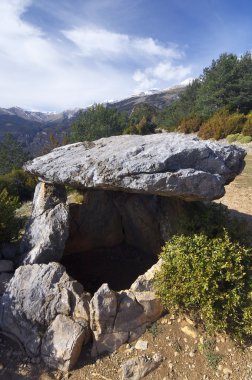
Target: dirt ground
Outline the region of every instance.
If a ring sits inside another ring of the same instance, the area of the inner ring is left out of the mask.
[[[217,379],[252,380],[252,345],[245,348],[240,347],[224,335],[212,337],[207,337],[198,326],[193,325],[192,321],[185,316],[175,316],[167,314],[151,326],[139,340],[144,341],[147,348],[140,350],[135,348],[136,342],[122,346],[118,351],[110,355],[94,359],[90,356],[90,347],[84,348],[75,369],[67,373],[56,371],[49,372],[41,363],[32,363],[12,340],[0,334],[0,379],[7,380],[59,380],[63,379],[80,380],[121,380],[120,372],[121,364],[126,360],[133,357],[146,356],[151,357],[155,354],[160,354],[163,360],[159,367],[143,379],[150,380],[213,380]],[[245,218],[248,222],[252,231],[252,154],[246,157],[247,164],[242,174],[226,188],[226,195],[219,201],[227,205],[233,214],[240,218]],[[186,333],[183,327],[187,328]]]

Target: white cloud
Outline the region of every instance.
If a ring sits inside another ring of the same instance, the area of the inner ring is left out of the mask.
[[[80,107],[109,98],[118,99],[129,95],[137,89],[145,90],[154,87],[163,88],[186,78],[190,69],[176,63],[184,54],[175,46],[165,46],[151,38],[136,37],[118,33],[95,26],[76,28],[62,32],[62,37],[50,35],[36,26],[24,20],[24,13],[32,3],[32,0],[0,0],[0,12],[1,16],[0,31],[0,107],[8,107],[16,105],[29,109],[54,110],[69,108]]]
[[[143,70],[137,70],[134,74],[133,78],[137,83],[137,90],[142,91],[152,87],[159,87],[161,83],[168,83],[171,85],[177,84],[187,77],[191,72],[191,68],[188,66],[176,65],[171,61],[166,61],[160,62],[156,65],[152,67],[148,67]]]
[[[163,46],[152,38],[141,38],[113,32],[91,25],[66,31],[63,31],[63,34],[76,45],[83,56],[88,57],[98,56],[101,58],[109,58],[129,56],[131,58],[139,58],[139,56],[143,56],[148,59],[155,57],[163,57],[172,59],[175,58],[180,58],[183,54],[175,47],[167,47]]]

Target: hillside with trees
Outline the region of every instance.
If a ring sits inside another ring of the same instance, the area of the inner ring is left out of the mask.
[[[245,141],[250,142],[252,135],[252,57],[250,53],[246,53],[240,57],[233,54],[224,53],[217,60],[213,60],[211,66],[204,69],[202,75],[186,87],[185,91],[181,94],[180,98],[169,107],[164,108],[160,113],[158,120],[160,126],[170,131],[177,130],[186,133],[195,132],[199,132],[199,136],[206,139],[211,138],[220,139],[234,134],[239,135],[246,136]]]

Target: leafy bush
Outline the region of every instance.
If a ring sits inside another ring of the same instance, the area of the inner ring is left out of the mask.
[[[241,133],[238,137],[237,141],[238,141],[243,144],[250,143],[252,141],[252,137],[250,136],[243,136]]]
[[[236,113],[230,115],[225,107],[217,112],[209,119],[204,123],[200,129],[199,133],[199,137],[204,139],[213,138],[217,140],[224,138],[231,134],[235,134],[241,132],[246,119],[245,115]]]
[[[228,135],[226,139],[227,139],[227,140],[230,144],[236,141],[237,141],[237,140],[240,135],[239,133],[235,134],[232,134]]]
[[[248,143],[252,141],[252,137],[250,136],[245,136],[242,134],[236,133],[238,134],[232,134],[227,136],[227,140],[229,143],[233,143],[233,142],[237,141],[241,143]]]
[[[228,112],[226,109],[221,109],[221,110],[217,112],[201,126],[199,131],[198,136],[203,139],[208,139],[213,138],[217,140],[218,140],[225,137],[225,129],[227,124]]]
[[[198,131],[202,123],[202,118],[198,116],[194,115],[188,117],[184,117],[180,123],[180,126],[178,127],[178,131],[184,133],[193,133]]]
[[[245,123],[243,128],[242,133],[244,136],[248,136],[252,137],[252,112],[247,115],[247,119]]]
[[[18,198],[9,195],[6,189],[3,189],[0,193],[0,243],[8,242],[18,237],[19,230],[21,226],[20,221],[16,218],[15,214],[15,210],[20,206]]]
[[[174,236],[164,247],[161,254],[163,262],[160,272],[156,276],[155,284],[157,294],[160,298],[165,308],[173,312],[178,310],[188,313],[195,319],[204,323],[207,331],[211,333],[225,331],[242,340],[252,335],[251,319],[252,315],[252,299],[251,295],[252,287],[251,271],[252,259],[252,251],[236,242],[232,242],[225,230],[223,236],[211,239],[202,234],[190,236]]]
[[[32,176],[21,169],[13,169],[12,171],[3,175],[0,175],[0,191],[4,189],[5,187],[7,190],[9,195],[13,196],[17,196],[22,201],[30,200],[32,198],[36,184],[36,179]]]
[[[229,212],[227,206],[211,202],[208,203],[196,202],[185,203],[185,211],[183,217],[180,218],[180,224],[177,228],[177,232],[187,235],[198,234],[204,234],[210,238],[221,237],[222,235],[223,228],[226,229],[230,237],[234,241],[239,241],[239,243],[246,245],[250,244],[250,233],[246,222],[232,217]]]

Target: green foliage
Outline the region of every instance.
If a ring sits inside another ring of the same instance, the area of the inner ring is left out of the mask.
[[[156,322],[153,323],[147,328],[148,332],[152,334],[153,339],[155,339],[158,335],[160,332],[160,328]]]
[[[251,142],[252,141],[252,137],[251,136],[247,136],[239,135],[242,136],[238,138],[238,141],[243,144],[246,144]]]
[[[28,160],[28,155],[24,151],[22,147],[17,141],[11,134],[6,134],[3,139],[0,143],[0,175],[5,174],[9,172],[14,169],[18,169],[21,168],[24,163],[24,162]]]
[[[21,169],[13,169],[12,171],[3,175],[0,175],[0,191],[6,188],[8,192],[8,194],[12,196],[16,196],[22,201],[30,200],[32,198],[36,184],[37,182],[35,178]]]
[[[17,197],[10,196],[6,189],[0,190],[0,243],[7,242],[17,238],[19,231],[20,227],[20,222],[15,215],[15,211],[20,205]]]
[[[226,139],[227,139],[227,140],[230,144],[236,141],[237,141],[238,137],[239,139],[240,134],[238,133],[236,134],[232,134],[228,135]]]
[[[185,212],[180,221],[179,232],[185,235],[200,234],[204,234],[210,238],[221,237],[223,229],[227,230],[229,235],[233,241],[238,241],[242,244],[247,245],[249,244],[250,234],[246,222],[232,218],[226,206],[212,202],[211,203],[191,202],[185,205]]]
[[[211,239],[202,234],[190,236],[174,236],[164,247],[161,254],[163,263],[160,271],[156,276],[155,282],[156,286],[156,291],[166,309],[172,311],[180,310],[189,314],[198,320],[203,321],[208,332],[212,333],[220,331],[224,331],[241,340],[252,336],[252,327],[250,318],[252,314],[252,301],[251,297],[252,287],[251,271],[252,259],[252,251],[236,242],[232,242],[225,230],[223,236]]]
[[[199,350],[205,355],[209,365],[211,368],[216,369],[221,361],[222,359],[222,355],[219,353],[215,351],[216,343],[214,339],[204,338],[202,343],[199,344]]]
[[[182,119],[178,128],[178,131],[184,133],[193,133],[198,131],[199,130],[202,123],[202,118],[198,116],[194,115],[189,115],[191,116],[185,117]]]
[[[248,136],[252,137],[252,112],[247,115],[247,119],[245,123],[243,128],[242,133],[244,136]]]
[[[190,84],[177,100],[168,107],[161,111],[158,117],[158,127],[165,128],[172,130],[179,127],[184,119],[188,119],[193,115],[199,117],[205,122],[215,114],[225,107],[227,114],[235,112],[236,116],[233,120],[230,119],[228,124],[223,120],[212,120],[222,124],[225,124],[225,129],[229,127],[229,131],[224,132],[224,137],[232,133],[241,132],[243,122],[236,114],[247,114],[252,108],[252,57],[250,53],[245,53],[241,58],[233,54],[225,54],[220,55],[217,60],[213,60],[211,66],[204,69],[202,75]],[[210,135],[202,138],[210,138],[217,133],[217,138],[221,138],[219,130],[211,133],[210,129],[214,127],[214,122],[206,127],[205,136]]]
[[[127,126],[127,116],[125,113],[121,113],[113,109],[107,108],[100,104],[98,104],[91,107],[85,111],[81,111],[78,118],[71,127],[71,133],[70,138],[72,142],[85,141],[90,141],[98,139],[104,137],[108,137],[114,135],[120,135]]]
[[[252,137],[250,136],[245,136],[242,134],[236,133],[238,134],[231,134],[227,136],[227,141],[230,143],[232,143],[237,141],[241,143],[250,143],[252,141]]]
[[[193,114],[193,115],[197,116],[194,111],[195,111],[195,102],[197,97],[197,93],[201,85],[200,81],[196,79],[189,84],[181,95],[179,99],[173,102],[170,106],[166,107],[158,113],[157,120],[157,124],[159,128],[163,128],[172,131],[176,129],[180,124],[183,118],[186,118]]]
[[[157,109],[149,104],[142,103],[135,106],[129,118],[129,123],[128,127],[124,130],[124,134],[138,134],[142,135],[151,134],[155,132],[155,128],[157,127],[156,120],[157,113]]]
[[[226,107],[217,112],[202,125],[200,129],[198,134],[200,138],[206,139],[213,138],[217,140],[224,138],[231,134],[239,133],[242,131],[246,118],[244,114],[240,114],[236,113],[230,115]]]

